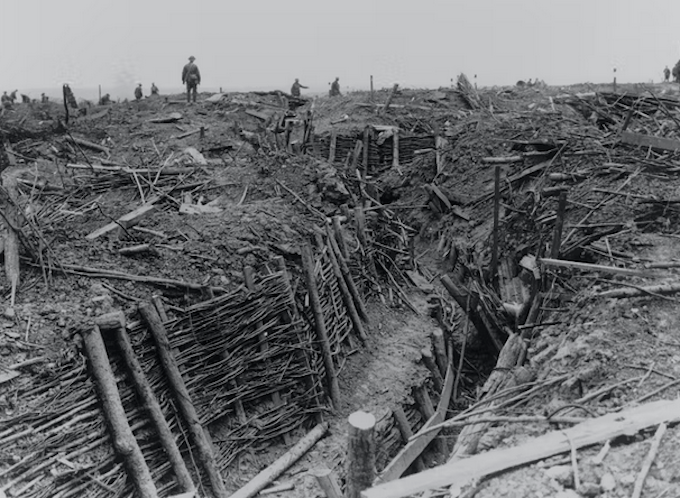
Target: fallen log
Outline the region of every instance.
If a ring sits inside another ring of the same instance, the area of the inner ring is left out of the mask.
[[[406,446],[414,435],[410,424],[404,411],[400,405],[397,405],[392,412],[394,420]],[[415,466],[418,472],[428,469],[420,455],[415,458]]]
[[[110,156],[110,149],[106,147],[97,144],[80,138],[69,135],[69,137],[72,141],[74,143],[79,146],[85,147],[96,151],[104,153],[108,156]]]
[[[197,454],[208,476],[214,495],[218,498],[227,498],[229,495],[223,482],[207,430],[202,426],[196,409],[192,403],[190,395],[182,377],[174,357],[167,333],[153,304],[142,302],[139,306],[139,311],[155,342],[158,355],[177,406],[185,421],[189,432],[197,450]]]
[[[680,292],[680,284],[663,284],[659,285],[634,288],[636,287],[630,287],[608,290],[596,294],[597,297],[616,298],[624,298],[658,294],[663,295],[673,294],[679,292]]]
[[[324,422],[316,426],[290,450],[258,474],[249,482],[243,487],[230,496],[230,498],[251,498],[282,474],[317,443],[326,433],[329,427],[328,423]]]
[[[380,484],[361,493],[362,498],[401,498],[429,490],[457,484],[463,484],[474,478],[478,478],[570,451],[624,435],[632,435],[641,430],[664,423],[670,424],[680,421],[680,400],[663,400],[608,414],[582,423],[570,428],[556,431],[534,438],[516,447],[498,449],[446,464],[394,481]]]
[[[621,134],[621,141],[625,144],[647,147],[654,149],[670,151],[680,151],[680,141],[672,139],[624,131]]]
[[[180,490],[184,492],[194,492],[195,488],[190,474],[159,404],[148,381],[143,369],[134,351],[129,337],[125,329],[125,315],[120,311],[97,317],[96,322],[102,332],[112,332],[122,355],[138,396],[153,423],[162,446],[175,474]]]
[[[141,498],[156,498],[158,495],[148,467],[130,426],[117,387],[116,382],[99,328],[96,324],[92,330],[83,333],[83,343],[90,362],[90,368],[96,384],[102,404],[102,412],[108,423],[111,433],[111,440],[115,450],[124,460],[127,472]]]
[[[541,265],[556,267],[580,269],[586,271],[593,271],[620,274],[623,275],[648,277],[659,276],[659,273],[646,268],[640,269],[636,269],[620,268],[616,267],[571,261],[559,259],[547,258],[541,258],[536,261]]]

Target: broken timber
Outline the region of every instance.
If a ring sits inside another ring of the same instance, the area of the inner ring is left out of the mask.
[[[378,483],[385,483],[399,478],[424,450],[437,435],[439,430],[426,431],[431,427],[436,425],[444,421],[451,396],[454,377],[454,373],[450,366],[447,370],[443,391],[435,413],[411,439],[406,445],[385,468],[375,482]]]
[[[86,239],[93,240],[120,227],[126,229],[136,224],[142,218],[155,209],[155,203],[161,200],[161,196],[157,196],[150,199],[144,204],[136,209],[124,215],[117,220],[97,229],[86,236]]]
[[[362,498],[399,498],[413,495],[431,489],[465,483],[474,478],[478,478],[569,451],[573,448],[577,449],[620,436],[634,434],[643,429],[663,423],[671,423],[680,421],[680,400],[663,400],[632,408],[621,412],[611,413],[582,423],[568,429],[554,431],[542,436],[534,438],[516,447],[499,449],[476,455],[440,466],[394,481],[378,485],[361,493]]]
[[[625,144],[634,145],[669,151],[680,151],[680,141],[672,139],[647,135],[624,131],[621,135],[621,141]]]

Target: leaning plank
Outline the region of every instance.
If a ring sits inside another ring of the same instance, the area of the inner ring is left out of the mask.
[[[680,151],[680,141],[672,139],[624,131],[621,135],[621,141],[626,144],[646,147],[650,147],[653,149],[657,149],[671,151]]]
[[[411,440],[395,457],[386,467],[374,482],[379,483],[384,483],[398,479],[423,451],[437,435],[439,431],[434,431],[426,432],[429,428],[440,423],[444,420],[449,403],[452,391],[454,374],[450,366],[447,370],[444,386],[435,414],[427,421],[416,435]]]
[[[249,482],[243,487],[230,496],[230,498],[251,498],[267,486],[283,473],[316,444],[326,433],[329,426],[327,421],[316,426],[290,450],[265,469],[258,474]]]
[[[499,472],[562,453],[569,452],[572,446],[577,449],[620,436],[634,434],[643,429],[663,423],[672,423],[680,421],[680,399],[676,400],[663,400],[635,407],[622,412],[611,413],[582,423],[568,429],[548,433],[515,447],[498,449],[446,464],[405,478],[382,484],[361,492],[362,498],[397,498],[409,496],[431,489],[467,482],[472,479]]]
[[[153,423],[167,458],[175,474],[180,490],[184,492],[195,492],[195,488],[190,474],[183,459],[174,437],[164,416],[160,405],[155,396],[144,371],[134,351],[133,346],[125,328],[125,316],[121,310],[97,317],[96,322],[102,332],[112,332],[124,359],[127,368],[142,404]]]
[[[547,266],[570,268],[579,269],[589,271],[594,271],[612,273],[634,276],[658,276],[658,273],[653,272],[648,269],[635,269],[621,268],[603,265],[592,264],[566,260],[545,258],[537,259],[537,263]]]
[[[153,197],[144,204],[133,211],[124,215],[117,220],[97,229],[86,236],[86,239],[93,240],[120,227],[128,228],[134,225],[146,215],[155,209],[155,203],[159,201],[162,197]]]
[[[87,331],[83,334],[83,343],[90,362],[90,368],[96,384],[102,404],[102,412],[108,423],[111,433],[111,439],[116,453],[123,457],[127,472],[133,482],[139,496],[143,498],[154,498],[158,496],[148,467],[130,426],[123,406],[99,327],[95,325],[93,330]]]
[[[154,340],[159,358],[171,389],[174,393],[175,402],[187,425],[189,432],[197,450],[197,454],[207,474],[215,497],[220,498],[227,498],[228,494],[221,476],[208,432],[202,426],[196,409],[192,403],[190,396],[174,357],[166,330],[154,306],[150,303],[140,303],[139,311]]]

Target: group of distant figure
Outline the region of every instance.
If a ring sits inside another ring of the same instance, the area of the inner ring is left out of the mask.
[[[187,103],[195,103],[197,99],[198,87],[201,83],[201,74],[199,69],[195,62],[196,58],[190,55],[188,63],[184,65],[181,76],[182,84],[186,86],[186,95]],[[73,92],[68,84],[64,84],[62,88],[64,101],[67,106],[77,109],[78,105]],[[1,104],[3,108],[11,108],[17,99],[17,89],[8,94],[6,90],[1,97]],[[298,78],[296,78],[291,88],[290,93],[292,97],[301,98],[301,89],[306,89],[310,88],[300,83]],[[335,97],[341,96],[339,77],[336,77],[334,81],[330,84],[329,97]],[[144,97],[142,83],[138,83],[134,90],[134,96],[136,101],[141,101]],[[99,98],[99,105],[107,105],[112,103],[110,94],[107,93]],[[155,96],[159,95],[159,89],[152,81],[150,91],[150,95]],[[49,102],[49,97],[42,93],[40,101],[42,104]],[[30,103],[31,99],[26,95],[21,94],[22,103]],[[531,86],[531,79],[528,84]]]
[[[680,83],[680,61],[677,62],[671,71],[667,65],[663,70],[664,82],[670,82],[670,77],[672,76],[675,83]]]

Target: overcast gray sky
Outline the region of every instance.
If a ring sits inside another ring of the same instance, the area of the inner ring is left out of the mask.
[[[432,88],[446,85],[462,71],[481,85],[508,85],[520,79],[539,78],[550,84],[611,81],[616,66],[618,82],[658,82],[665,64],[671,68],[680,57],[680,0],[371,0],[162,0],[0,0],[0,89],[30,93],[31,89],[54,87],[54,94],[59,94],[62,82],[70,82],[73,89],[103,87],[104,91],[129,88],[130,98],[136,81],[142,82],[146,93],[153,80],[163,91],[181,88],[181,68],[193,54],[203,75],[202,90],[289,89],[295,76],[309,88],[308,92],[327,92],[329,82],[338,75],[342,88],[368,88],[371,74],[378,89],[399,82],[403,87]]]

